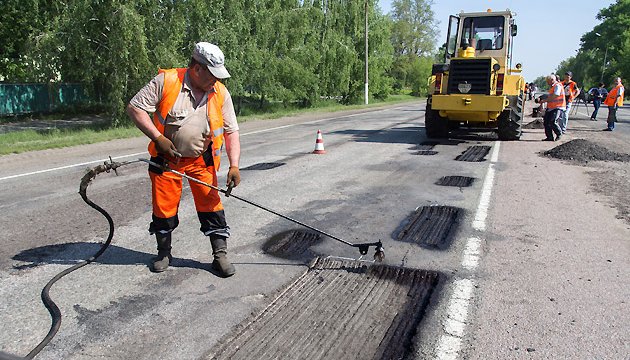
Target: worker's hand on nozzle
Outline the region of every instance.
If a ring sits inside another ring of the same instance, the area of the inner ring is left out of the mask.
[[[177,150],[173,143],[167,138],[163,135],[161,135],[156,139],[154,141],[158,153],[169,156],[176,159],[182,156]]]
[[[236,166],[230,166],[227,176],[227,183],[226,181],[227,186],[235,187],[239,185],[241,180],[239,168]]]

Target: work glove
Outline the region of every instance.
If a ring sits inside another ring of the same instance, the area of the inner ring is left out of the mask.
[[[233,188],[239,185],[241,180],[239,169],[237,166],[230,166],[227,176],[227,186],[230,186],[231,183]]]
[[[172,158],[178,158],[182,156],[177,150],[173,143],[167,138],[163,135],[161,135],[156,139],[154,141],[155,145],[158,153],[168,156]]]

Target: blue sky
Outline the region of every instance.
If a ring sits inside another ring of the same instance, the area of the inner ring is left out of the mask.
[[[520,62],[523,66],[523,72],[526,81],[533,81],[536,77],[545,75],[554,71],[560,62],[575,54],[580,44],[580,37],[600,22],[595,17],[599,10],[617,2],[613,0],[594,1],[576,0],[569,2],[561,1],[519,0],[477,0],[457,1],[435,0],[433,6],[435,18],[440,22],[438,43],[442,44],[445,40],[449,15],[455,15],[461,11],[470,12],[484,11],[490,8],[494,10],[502,10],[509,9],[517,14],[515,20],[518,27],[518,34],[515,39],[513,64]],[[550,47],[550,41],[544,39],[550,31],[559,31],[563,34],[557,36],[563,40]],[[379,0],[380,6],[384,13],[390,13],[392,0]]]

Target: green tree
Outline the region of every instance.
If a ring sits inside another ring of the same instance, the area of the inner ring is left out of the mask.
[[[596,18],[602,21],[590,31],[582,36],[580,49],[575,57],[563,61],[558,68],[559,73],[569,69],[582,78],[586,86],[592,86],[601,80],[610,86],[614,77],[619,76],[627,79],[630,75],[630,31],[630,0],[617,0],[617,2],[599,11]]]
[[[431,73],[431,65],[435,56],[435,47],[437,31],[437,26],[432,9],[433,1],[417,0],[395,0],[392,4],[393,9],[392,14],[393,23],[391,40],[394,50],[394,63],[391,73],[395,80],[394,88],[399,89],[411,87],[413,94],[418,95],[426,93],[427,85],[427,79]]]
[[[256,98],[261,106],[271,100],[308,106],[323,98],[341,98],[346,103],[362,100],[365,80],[365,12],[367,3],[369,30],[369,79],[371,96],[384,99],[390,92],[393,82],[390,72],[396,52],[391,42],[393,21],[381,13],[376,0],[359,1],[341,0],[192,0],[172,1],[150,0],[75,0],[67,3],[38,0],[4,0],[0,14],[0,34],[3,38],[3,45],[0,49],[0,78],[15,81],[57,81],[82,83],[91,97],[104,105],[117,124],[127,120],[123,110],[130,97],[157,73],[157,69],[187,66],[194,43],[201,41],[213,42],[223,49],[232,78],[226,80],[239,109],[243,99]],[[404,67],[415,78],[427,68],[417,55],[426,56],[427,43],[409,38],[404,56],[413,56]],[[422,11],[429,10],[424,2],[415,1],[417,22]]]
[[[134,1],[113,0],[96,2],[89,0],[77,0],[70,4],[62,19],[58,35],[65,45],[59,55],[61,65],[60,70],[64,81],[85,83],[90,94],[104,103],[115,124],[123,123],[127,118],[124,112],[125,103],[143,84],[155,74],[153,65],[149,62],[144,31],[144,20],[136,10]]]
[[[32,0],[3,0],[0,9],[0,38],[2,42],[0,49],[0,80],[16,82],[29,82],[53,80],[57,77],[55,70],[56,59],[54,55],[56,51],[55,46],[51,41],[63,4],[59,2]]]
[[[537,87],[539,91],[545,91],[549,89],[549,87],[546,82],[546,76],[538,76],[533,82]]]

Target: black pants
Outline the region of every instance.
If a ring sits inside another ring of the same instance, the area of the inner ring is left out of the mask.
[[[545,114],[543,119],[544,123],[545,134],[547,139],[553,139],[553,134],[555,133],[557,137],[562,133],[558,124],[558,120],[562,117],[564,111],[560,109],[553,109],[551,110],[547,110]]]

